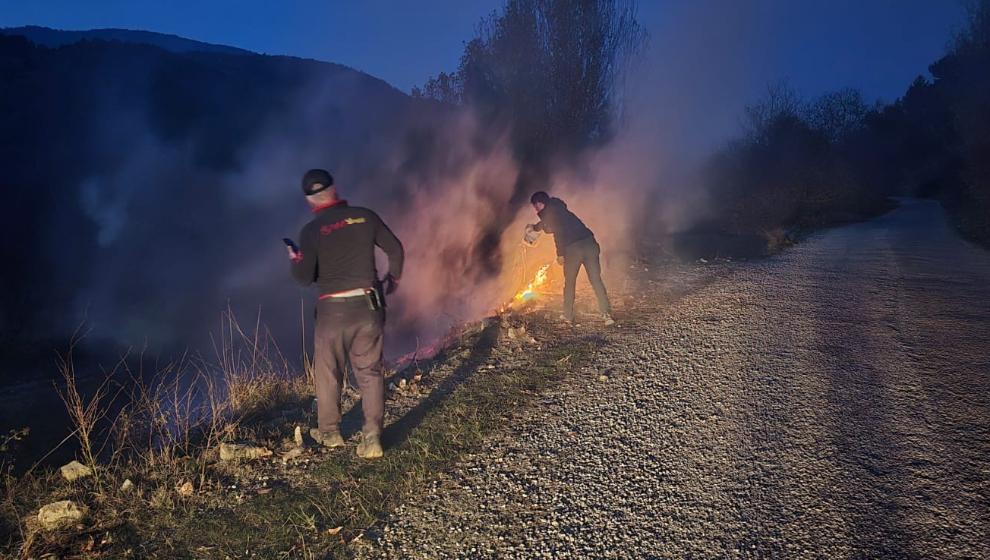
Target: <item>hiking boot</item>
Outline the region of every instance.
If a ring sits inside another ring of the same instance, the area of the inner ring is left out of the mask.
[[[616,322],[613,317],[609,314],[605,313],[607,314],[603,314],[604,322],[605,326],[611,326],[615,324]]]
[[[383,450],[380,441],[379,435],[375,434],[371,434],[369,435],[363,436],[362,440],[357,447],[356,452],[358,457],[366,459],[371,459],[383,457]]]
[[[340,447],[345,445],[344,440],[339,430],[334,430],[323,432],[318,429],[314,428],[310,430],[310,436],[320,445],[330,448]]]

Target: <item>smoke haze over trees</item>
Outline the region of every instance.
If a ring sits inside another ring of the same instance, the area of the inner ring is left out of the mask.
[[[412,266],[412,290],[431,295],[410,304],[444,310],[456,317],[475,317],[498,306],[499,281],[512,265],[506,258],[519,252],[516,238],[507,241],[505,234],[513,229],[533,190],[553,190],[555,173],[584,173],[592,153],[608,144],[618,129],[622,75],[646,37],[635,18],[635,3],[626,1],[552,0],[513,0],[480,22],[477,36],[466,43],[458,70],[452,74],[442,73],[412,94],[455,109],[462,123],[453,129],[422,130],[415,149],[418,170],[429,169],[428,177],[404,181],[410,192],[430,192],[430,199],[412,207],[419,214],[441,216],[446,228],[412,235],[425,253],[411,255],[411,262],[440,262],[439,268],[423,272]],[[420,333],[431,330],[421,323]]]
[[[287,281],[279,237],[295,235],[306,216],[296,182],[301,169],[330,166],[350,201],[378,209],[405,240],[415,265],[407,276],[396,309],[392,340],[402,345],[443,332],[451,323],[473,317],[496,304],[502,263],[501,240],[528,188],[549,175],[554,162],[604,144],[614,131],[617,77],[641,35],[630,3],[619,2],[514,2],[482,23],[483,34],[469,45],[460,74],[469,88],[459,95],[471,109],[406,96],[381,81],[337,65],[283,57],[270,57],[149,34],[62,35],[52,30],[27,29],[0,36],[0,64],[6,81],[0,95],[5,192],[9,192],[2,234],[26,242],[5,244],[3,258],[21,273],[4,275],[2,318],[4,361],[26,352],[25,365],[59,347],[82,321],[91,329],[88,343],[159,349],[209,348],[208,334],[227,303],[241,312],[258,312],[287,348],[298,344],[300,292]],[[534,41],[541,45],[541,67],[531,65]],[[22,32],[55,48],[32,43]]]
[[[414,90],[413,95],[462,104],[476,112],[485,127],[509,127],[515,154],[528,173],[546,173],[554,158],[572,159],[586,149],[602,146],[614,136],[620,104],[620,90],[624,71],[646,40],[646,34],[636,20],[635,4],[629,1],[569,0],[510,0],[502,11],[483,18],[477,36],[466,44],[458,70],[452,74],[442,73],[428,81],[422,90]]]
[[[90,342],[106,339],[128,346],[186,345],[208,340],[209,330],[228,300],[263,312],[273,328],[285,331],[299,320],[298,292],[289,285],[277,287],[270,279],[285,280],[279,237],[294,236],[305,213],[297,185],[300,170],[322,163],[351,178],[353,193],[365,179],[385,193],[393,186],[375,175],[382,154],[395,152],[402,141],[401,130],[417,115],[429,121],[436,108],[411,99],[381,81],[338,65],[280,57],[207,52],[172,52],[154,45],[88,40],[48,49],[17,35],[0,35],[0,139],[5,201],[2,221],[4,274],[0,306],[4,356],[33,351],[46,357],[85,319],[93,330]]]

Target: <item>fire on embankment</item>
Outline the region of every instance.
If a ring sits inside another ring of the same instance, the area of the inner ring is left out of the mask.
[[[426,344],[447,332],[453,326],[486,317],[500,310],[518,308],[549,290],[559,291],[560,268],[552,236],[544,234],[533,248],[522,245],[525,224],[540,221],[529,201],[531,191],[544,190],[560,198],[591,228],[602,247],[602,259],[607,283],[616,287],[623,279],[626,257],[631,249],[640,201],[631,182],[624,181],[603,153],[590,153],[577,165],[561,165],[540,182],[527,181],[525,168],[518,162],[506,140],[478,145],[475,122],[466,111],[457,123],[432,138],[432,164],[406,180],[402,190],[410,194],[401,201],[401,208],[388,209],[387,215],[399,217],[391,224],[405,245],[408,265],[389,315],[392,335],[404,342],[401,353]],[[394,161],[395,168],[401,168],[405,161]]]

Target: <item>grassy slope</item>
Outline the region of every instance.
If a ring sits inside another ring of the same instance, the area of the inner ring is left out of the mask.
[[[189,459],[185,467],[189,479],[206,463],[206,473],[193,496],[181,497],[173,488],[182,475],[167,481],[141,480],[141,472],[131,476],[144,491],[130,497],[115,489],[120,481],[106,481],[100,490],[93,482],[71,485],[49,475],[18,482],[22,489],[7,500],[3,509],[7,530],[21,526],[7,538],[6,553],[39,555],[47,551],[86,557],[141,558],[145,557],[192,558],[263,557],[307,558],[348,557],[348,546],[400,502],[415,495],[435,473],[450,469],[458,458],[479,448],[487,436],[511,419],[513,411],[530,403],[542,390],[564,379],[569,364],[582,360],[598,343],[597,339],[547,331],[536,334],[541,340],[555,340],[538,351],[526,351],[516,341],[510,344],[498,322],[491,322],[463,337],[459,344],[424,367],[423,396],[411,399],[385,432],[386,457],[369,463],[355,458],[352,444],[343,449],[309,454],[305,460],[286,467],[275,457],[237,466],[213,462],[199,455]],[[17,520],[35,512],[43,502],[69,498],[88,504],[94,511],[86,525],[56,534],[34,531]],[[292,422],[271,430],[284,438],[291,434]]]

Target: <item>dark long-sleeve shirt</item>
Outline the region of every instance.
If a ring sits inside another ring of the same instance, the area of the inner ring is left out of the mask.
[[[563,256],[565,247],[573,243],[593,236],[593,232],[575,215],[567,209],[566,203],[557,198],[550,198],[543,210],[539,212],[540,222],[534,226],[538,230],[553,234],[555,243],[557,256]]]
[[[380,247],[388,257],[389,273],[398,280],[402,273],[404,254],[403,245],[377,214],[368,209],[348,206],[344,201],[317,210],[314,218],[301,229],[299,246],[303,258],[292,263],[291,268],[294,278],[303,286],[316,282],[321,295],[374,286],[378,280],[375,258],[375,246]]]

